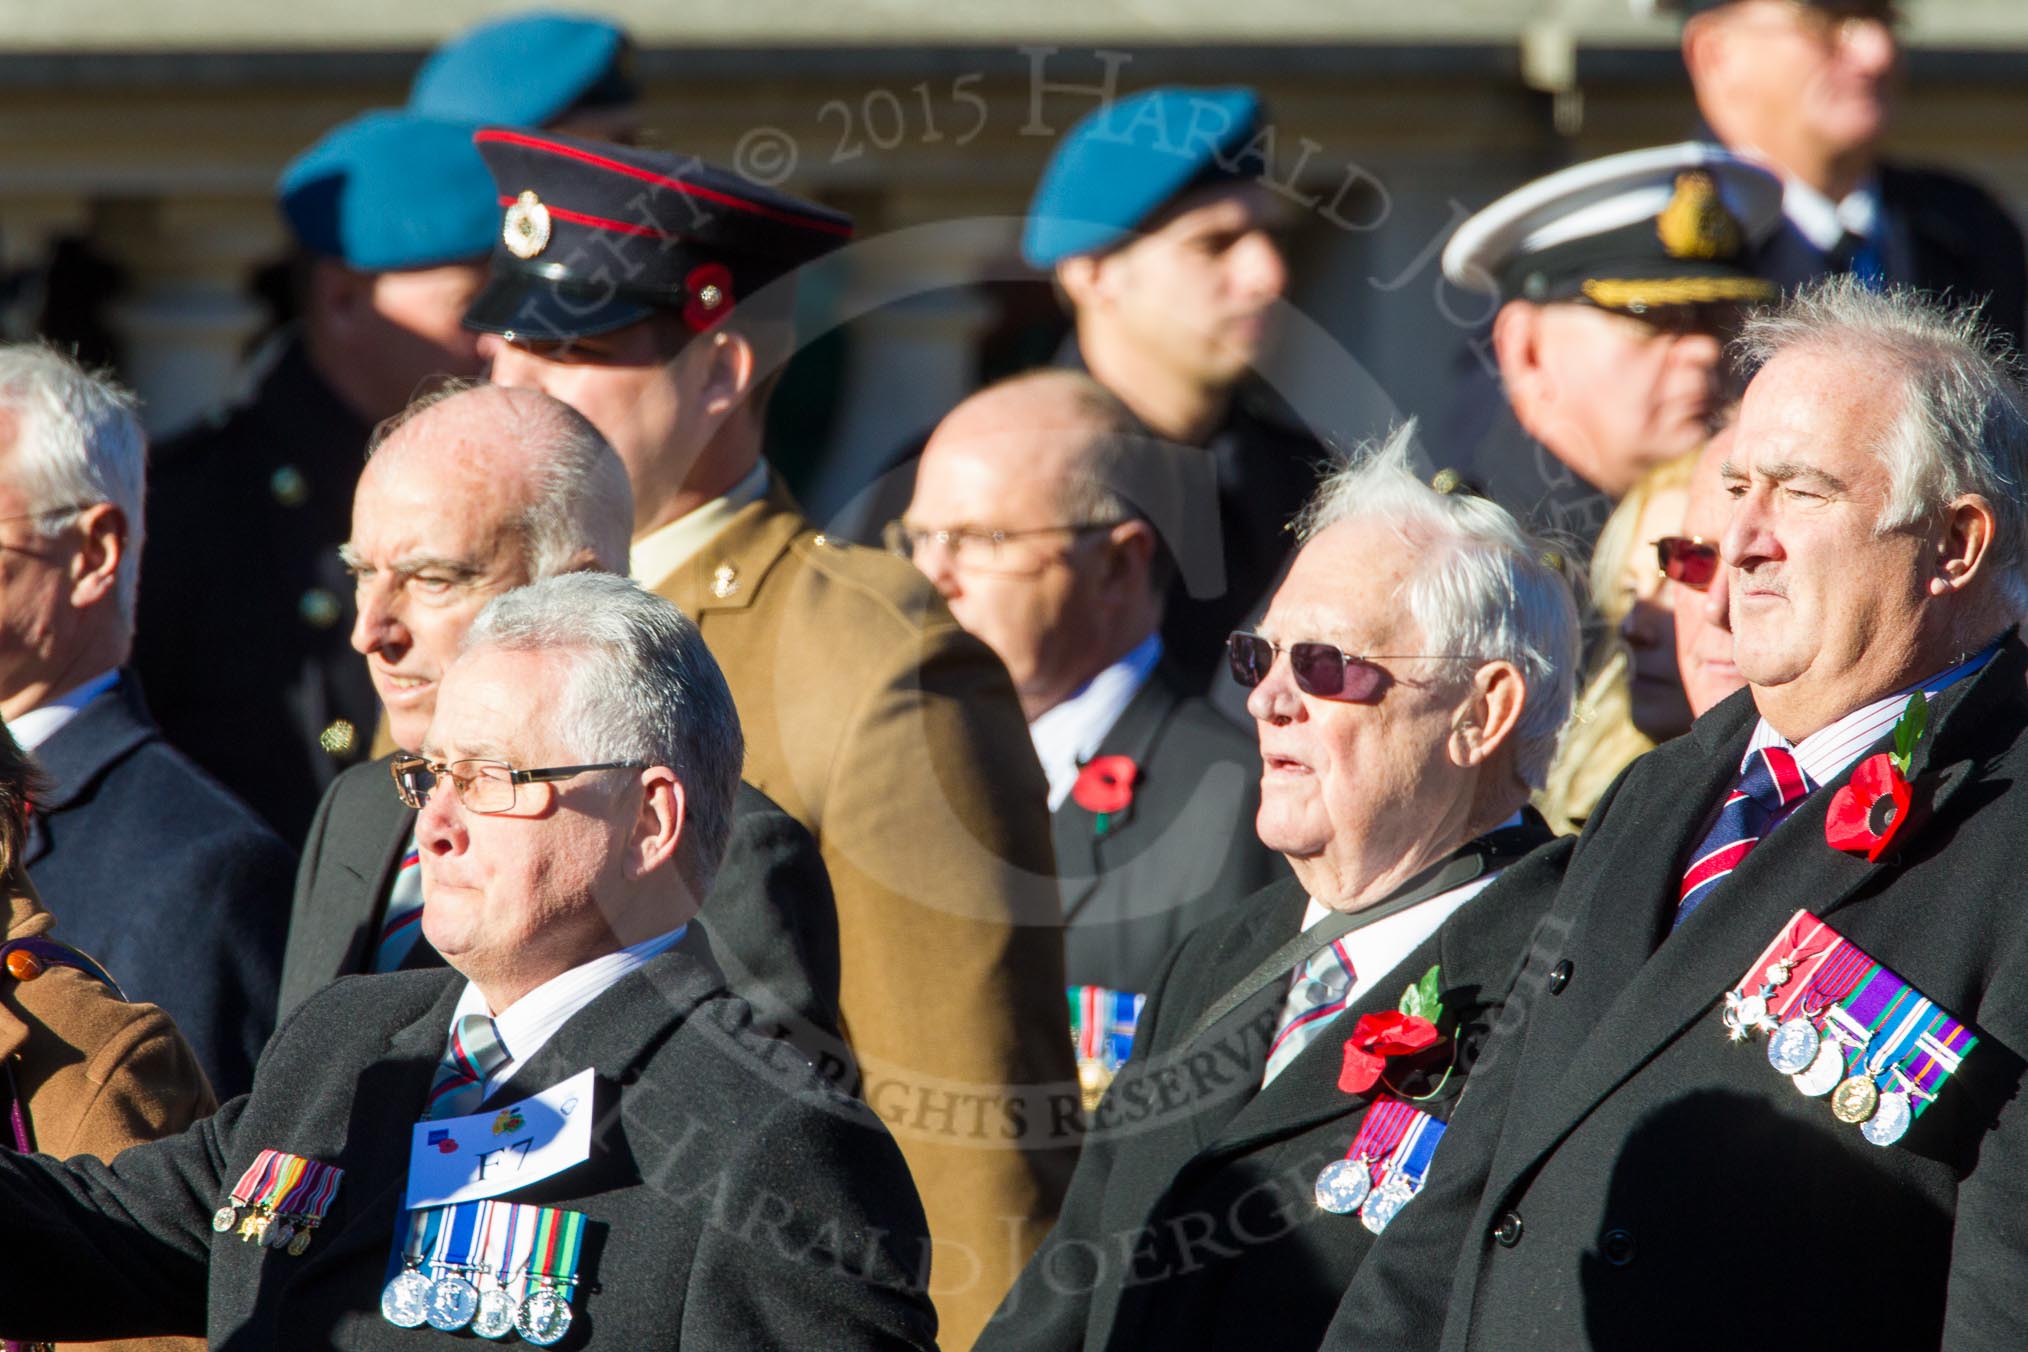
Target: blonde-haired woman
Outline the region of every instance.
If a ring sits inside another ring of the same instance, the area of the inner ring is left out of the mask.
[[[1550,825],[1562,833],[1578,830],[1606,788],[1626,765],[1656,745],[1687,730],[1692,719],[1675,662],[1673,614],[1658,599],[1663,582],[1654,547],[1655,540],[1680,533],[1696,451],[1652,468],[1619,503],[1599,535],[1588,572],[1594,611],[1606,634],[1573,711],[1537,805]]]

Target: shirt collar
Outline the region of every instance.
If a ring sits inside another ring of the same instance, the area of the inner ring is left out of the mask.
[[[485,1093],[489,1093],[535,1055],[568,1020],[616,983],[680,941],[687,931],[687,925],[592,960],[550,979],[493,1016],[497,1034],[508,1057],[487,1079]],[[491,1012],[482,993],[468,980],[453,1013],[445,1038],[465,1014]]]
[[[1093,755],[1146,682],[1163,654],[1160,634],[1151,634],[1116,662],[1101,671],[1060,704],[1043,713],[1029,724],[1031,739],[1049,784],[1049,808],[1054,813],[1068,796],[1080,770]]]
[[[1900,716],[1911,695],[1920,690],[1929,701],[1958,682],[1978,672],[1999,650],[1996,642],[1979,653],[1930,678],[1868,704],[1791,745],[1763,717],[1757,722],[1741,764],[1742,773],[1748,760],[1757,752],[1773,745],[1789,749],[1813,786],[1822,786],[1839,776],[1885,735]]]
[[[703,550],[742,508],[760,499],[766,492],[769,473],[767,462],[763,457],[730,491],[635,540],[630,551],[630,574],[645,586],[656,587]]]
[[[1799,179],[1785,179],[1783,187],[1783,213],[1800,235],[1821,253],[1829,253],[1846,233],[1867,239],[1874,239],[1879,226],[1879,190],[1877,178],[1870,177],[1842,199],[1835,201]]]
[[[18,744],[25,750],[34,751],[70,721],[92,701],[115,685],[119,674],[117,668],[104,672],[50,701],[9,721],[7,727]]]

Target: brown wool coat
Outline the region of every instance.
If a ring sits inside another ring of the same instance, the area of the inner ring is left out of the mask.
[[[157,1006],[122,1002],[100,982],[73,969],[54,967],[24,983],[0,971],[0,1060],[11,1061],[37,1151],[62,1158],[84,1153],[108,1160],[130,1145],[177,1133],[216,1109],[217,1104],[196,1057],[171,1020]],[[55,924],[29,885],[12,893],[6,939],[49,935]],[[164,1338],[62,1346],[121,1352],[202,1352],[202,1339]]]
[[[841,951],[840,1003],[845,1034],[863,1069],[862,1094],[893,1130],[919,1188],[936,1247],[931,1283],[947,1351],[969,1347],[1058,1211],[1074,1157],[1074,1133],[1050,1133],[1047,1108],[1034,1109],[1023,1146],[1005,1105],[1009,1086],[1074,1087],[1046,789],[1011,682],[992,651],[960,628],[932,587],[905,561],[824,538],[777,484],[668,578],[643,580],[694,618],[729,682],[747,739],[745,777],[816,834],[836,895]]]

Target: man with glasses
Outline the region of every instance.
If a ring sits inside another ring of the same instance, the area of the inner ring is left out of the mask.
[[[44,345],[0,346],[0,711],[17,741],[37,757],[52,781],[33,803],[22,860],[68,939],[104,963],[133,998],[164,1007],[187,1036],[221,1097],[242,1092],[272,1027],[294,854],[251,810],[166,742],[127,663],[133,645],[135,600],[143,538],[146,443],[129,394]]]
[[[491,280],[467,314],[499,384],[542,389],[574,406],[604,433],[627,467],[634,494],[633,575],[696,619],[739,702],[748,742],[746,777],[816,835],[836,894],[841,952],[839,997],[844,1030],[862,1069],[861,1094],[895,1126],[938,1240],[935,1289],[948,1348],[964,1348],[1054,1212],[1069,1173],[1071,1143],[1049,1100],[1073,1090],[1045,788],[1004,668],[906,564],[815,531],[761,453],[768,397],[794,345],[794,273],[851,239],[850,219],[682,155],[488,129],[478,139],[506,206]],[[1043,1086],[1041,1103],[1022,1106],[1023,1087]]]
[[[87,1339],[141,1333],[204,1333],[213,1347],[300,1344],[344,1350],[416,1346],[459,1331],[582,1347],[931,1349],[936,1321],[920,1280],[928,1233],[902,1158],[879,1120],[753,1028],[751,1011],[729,991],[695,922],[729,838],[743,743],[732,699],[694,625],[623,578],[582,572],[515,589],[489,602],[446,671],[420,752],[384,790],[417,806],[426,895],[423,931],[453,968],[342,982],[311,999],[268,1047],[250,1095],[184,1133],[125,1152],[115,1164],[0,1155],[0,1337]]]
[[[1408,469],[1410,428],[1326,482],[1299,521],[1300,547],[1259,628],[1231,636],[1228,670],[1248,691],[1264,764],[1257,834],[1295,873],[1206,922],[1171,955],[1149,998],[1134,1052],[1098,1110],[1062,1216],[980,1343],[992,1352],[1032,1349],[1314,1347],[1374,1238],[1444,1161],[1436,1145],[1539,914],[1534,888],[1485,888],[1550,832],[1524,805],[1545,774],[1573,694],[1578,641],[1574,597],[1505,510],[1479,497],[1438,494]],[[1554,871],[1554,851],[1516,867]]]
[[[1166,533],[1150,517],[1182,496],[1192,449],[1156,442],[1108,389],[1082,372],[1055,370],[1021,375],[971,397],[946,416],[924,447],[907,513],[887,529],[888,544],[931,579],[961,624],[988,643],[1008,667],[1049,785],[1072,1017],[1080,1078],[1093,1105],[1131,1046],[1138,1009],[1174,943],[1203,921],[1282,874],[1250,828],[1258,806],[1259,760],[1253,742],[1210,706],[1167,658],[1160,625],[1174,565]]]
[[[478,386],[447,391],[417,403],[381,432],[354,496],[351,536],[340,553],[354,577],[357,614],[352,639],[385,709],[390,734],[404,756],[418,748],[434,711],[439,685],[476,615],[495,596],[522,585],[576,570],[623,568],[633,511],[623,465],[594,427],[568,406],[536,391]],[[280,987],[283,1016],[341,976],[440,966],[443,958],[422,935],[421,873],[415,814],[387,793],[388,760],[348,769],[333,783],[313,821],[298,879]],[[810,834],[757,791],[743,783],[734,805],[733,834],[703,921],[733,987],[770,1029],[782,1028],[807,1051],[850,1063],[836,1044],[837,936],[830,888]]]
[[[1462,224],[1446,246],[1441,266],[1450,283],[1498,299],[1491,343],[1508,409],[1475,448],[1465,469],[1466,479],[1551,536],[1589,548],[1612,505],[1651,468],[1701,445],[1716,414],[1730,402],[1722,350],[1743,306],[1773,298],[1776,288],[1751,270],[1751,249],[1779,220],[1780,186],[1774,176],[1715,146],[1691,143],[1614,155],[1559,171],[1512,191]]]
[[[1681,48],[1699,111],[1714,140],[1769,164],[1783,180],[1783,222],[1754,255],[1757,269],[1786,289],[1818,276],[1850,272],[1872,285],[1905,284],[1984,304],[1987,320],[2019,342],[2028,295],[2028,268],[2020,226],[1984,189],[1954,174],[1880,162],[1878,151],[1889,128],[1900,73],[1899,9],[1893,0],[1673,0],[1684,17]]]

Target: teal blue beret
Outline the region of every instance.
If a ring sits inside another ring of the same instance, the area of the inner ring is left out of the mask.
[[[481,257],[489,251],[499,228],[500,210],[492,180],[472,139],[474,127],[377,109],[354,118],[332,130],[285,168],[278,185],[279,207],[297,241],[306,250],[369,272],[419,268]]]
[[[543,127],[575,108],[633,102],[637,92],[625,73],[623,59],[628,44],[625,31],[611,22],[586,16],[533,12],[481,24],[445,42],[423,63],[411,87],[408,109],[420,115],[492,125]]]
[[[1235,173],[1236,161],[1259,130],[1263,104],[1251,89],[1170,87],[1145,91],[1101,107],[1070,129],[1047,166],[1031,203],[1021,246],[1029,265],[1047,269],[1063,258],[1105,249],[1135,230],[1186,189],[1207,178]]]

